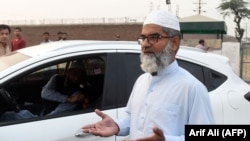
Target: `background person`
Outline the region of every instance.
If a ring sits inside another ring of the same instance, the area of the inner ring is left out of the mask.
[[[62,32],[60,30],[57,34],[58,37],[58,41],[60,41],[62,37]]]
[[[205,86],[187,71],[180,67],[175,57],[180,45],[180,27],[178,19],[175,16],[168,12],[159,10],[160,11],[153,11],[146,19],[143,25],[141,34],[138,39],[138,41],[141,46],[141,69],[146,72],[140,76],[136,81],[126,107],[126,117],[116,120],[111,119],[108,115],[98,110],[95,110],[96,114],[100,116],[102,120],[98,122],[88,125],[82,127],[82,131],[88,133],[104,137],[115,135],[125,136],[129,134],[130,140],[151,141],[184,141],[184,137],[185,125],[190,124],[213,124],[214,122],[213,114],[211,108],[208,92]]]
[[[14,31],[15,38],[11,41],[11,50],[13,51],[26,47],[26,42],[22,37],[22,29],[20,27],[16,27]]]
[[[8,47],[8,43],[10,36],[11,30],[9,26],[8,25],[0,24],[0,56],[2,56],[10,52],[11,50],[9,46]]]
[[[52,42],[50,39],[50,33],[48,32],[44,32],[43,35],[43,40],[40,44],[48,43]]]
[[[197,48],[198,48],[204,52],[207,52],[209,48],[210,47],[205,46],[205,42],[202,38],[201,40],[199,40],[198,44],[194,47]]]
[[[68,34],[69,33],[63,32],[62,31],[61,41],[67,40]]]

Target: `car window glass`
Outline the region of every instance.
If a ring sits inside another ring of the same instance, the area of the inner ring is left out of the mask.
[[[207,85],[208,91],[211,91],[217,88],[227,80],[227,76],[224,75],[216,71],[206,68],[205,69],[205,74],[207,81]]]
[[[202,66],[186,61],[178,59],[178,64],[182,67],[188,71],[200,81],[204,84],[205,84],[205,80],[204,79]]]
[[[91,92],[96,96],[90,96],[92,100],[90,104],[90,98],[87,100],[85,100],[87,104],[83,105],[84,104],[78,104],[79,106],[73,110],[60,113],[61,114],[51,116],[52,118],[54,117],[70,115],[75,114],[79,114],[85,112],[93,112],[93,109],[100,108],[102,100],[103,85],[104,81],[105,67],[106,64],[105,59],[105,55],[97,55],[95,56],[88,56],[76,59],[67,60],[63,62],[55,63],[52,65],[47,66],[24,75],[20,75],[21,77],[11,81],[3,87],[0,88],[0,99],[1,103],[0,114],[1,117],[7,113],[14,114],[18,112],[22,111],[21,116],[25,115],[22,119],[28,118],[45,117],[44,113],[44,109],[47,105],[45,104],[49,103],[41,97],[41,92],[43,88],[54,75],[58,75],[63,76],[68,70],[70,62],[71,63],[74,61],[78,61],[82,63],[84,68],[86,72],[86,82],[88,83],[81,84],[80,88],[81,87],[91,86]],[[17,122],[17,119],[8,118],[11,120]],[[0,125],[3,120],[0,117]],[[84,89],[83,93],[86,93],[87,90]],[[7,98],[10,94],[11,98]],[[13,100],[16,103],[12,103]]]
[[[140,66],[141,62],[140,61],[140,54],[132,53],[121,53],[120,52],[119,57],[121,57],[121,61],[118,63],[121,64],[117,70],[120,72],[119,78],[124,81],[122,81],[116,82],[119,83],[119,89],[121,90],[119,93],[118,101],[117,106],[121,107],[126,106],[127,102],[132,91],[132,89],[136,80],[143,72]],[[134,69],[131,69],[132,68]]]
[[[57,65],[52,65],[48,67],[42,68],[44,69],[39,69],[39,70],[32,73],[22,78],[25,79],[26,81],[33,80],[40,80],[44,79],[48,80],[53,74],[64,74],[64,73],[66,69],[66,64],[67,64],[65,61],[64,63],[56,64]]]
[[[227,80],[227,77],[224,75],[216,71],[191,62],[178,59],[178,64],[182,67],[188,71],[200,81],[206,86],[209,92],[217,88],[223,83]]]
[[[92,57],[84,59],[84,62],[87,72],[88,75],[93,75],[104,74],[105,65],[103,60],[101,58]]]

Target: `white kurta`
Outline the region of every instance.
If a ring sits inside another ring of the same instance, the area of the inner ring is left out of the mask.
[[[130,139],[135,139],[152,135],[152,128],[157,127],[163,130],[166,141],[184,141],[185,124],[214,124],[214,120],[210,103],[208,92],[205,86],[188,72],[177,65],[179,64],[175,61],[167,67],[163,71],[158,72],[157,76],[153,76],[148,73],[141,75],[137,80],[132,91],[130,98],[128,102],[126,111],[127,113],[127,117],[116,121],[120,129],[119,135],[130,135]]]

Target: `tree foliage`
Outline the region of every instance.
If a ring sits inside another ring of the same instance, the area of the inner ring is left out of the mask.
[[[232,15],[234,16],[234,20],[232,20],[236,23],[235,32],[235,36],[239,43],[240,41],[241,43],[242,38],[244,34],[244,30],[245,29],[241,28],[241,23],[242,19],[246,18],[249,19],[250,17],[250,10],[247,8],[249,3],[243,0],[222,0],[222,3],[216,8],[220,11],[224,18],[226,17],[230,17]]]

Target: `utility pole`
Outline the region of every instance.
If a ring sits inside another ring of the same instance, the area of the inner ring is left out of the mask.
[[[171,12],[172,11],[171,8],[171,1],[170,0],[166,0],[166,5],[168,5],[168,11]]]
[[[245,31],[246,39],[248,39],[248,32],[247,34],[248,26],[247,28],[248,24],[249,23],[246,23],[246,27]]]
[[[152,12],[153,8],[153,2],[151,0],[149,8],[149,12]]]
[[[176,8],[176,16],[179,17],[179,5],[177,5]]]
[[[194,3],[194,4],[198,4],[197,10],[194,10],[195,12],[198,11],[199,16],[201,13],[202,12],[207,12],[205,10],[201,10],[202,6],[202,4],[206,4],[200,1],[202,0],[198,0],[198,3]]]

